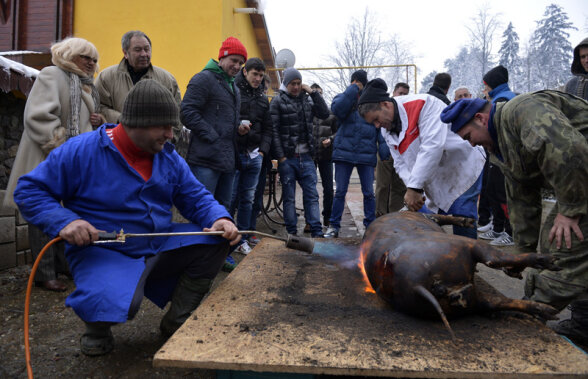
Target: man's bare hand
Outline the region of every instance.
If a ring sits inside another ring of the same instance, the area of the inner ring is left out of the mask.
[[[73,221],[65,226],[59,233],[59,236],[63,238],[67,242],[72,245],[81,246],[89,245],[90,244],[98,239],[98,230],[85,220],[79,219]]]
[[[362,83],[358,80],[355,80],[350,83],[352,84],[356,84],[359,88],[360,91],[363,90],[364,87]]]
[[[412,211],[418,211],[424,204],[426,199],[424,195],[420,193],[409,188],[408,188],[405,194],[404,199],[405,204],[411,212]]]
[[[301,86],[302,90],[308,93],[309,94],[311,94],[313,91],[311,87],[307,84],[302,84]]]
[[[329,138],[327,138],[322,141],[322,145],[325,147],[327,147],[331,145],[331,139]]]
[[[230,245],[234,245],[238,243],[242,235],[238,234],[238,230],[234,223],[230,219],[226,218],[220,218],[214,222],[211,228],[205,228],[202,230],[206,232],[213,231],[224,231],[222,237],[230,241]]]
[[[555,218],[553,226],[550,231],[549,236],[549,243],[551,244],[555,238],[556,244],[556,248],[559,250],[561,247],[562,237],[563,235],[565,241],[567,249],[571,249],[572,245],[572,236],[571,231],[573,230],[576,235],[580,241],[584,241],[584,237],[580,229],[579,224],[580,216],[572,217],[568,217],[558,213]]]

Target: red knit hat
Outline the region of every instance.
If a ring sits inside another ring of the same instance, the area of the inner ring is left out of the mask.
[[[222,44],[220,49],[218,58],[219,60],[224,57],[230,55],[239,55],[243,56],[246,61],[247,59],[247,51],[244,45],[236,38],[232,37],[228,37]]]

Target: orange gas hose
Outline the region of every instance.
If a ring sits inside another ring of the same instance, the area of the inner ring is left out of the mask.
[[[30,359],[29,330],[29,312],[30,298],[36,272],[38,266],[43,256],[49,247],[55,243],[60,241],[63,239],[61,237],[57,237],[47,243],[40,252],[34,263],[32,267],[27,286],[25,301],[24,314],[24,334],[25,356],[28,378],[33,379],[33,374]]]

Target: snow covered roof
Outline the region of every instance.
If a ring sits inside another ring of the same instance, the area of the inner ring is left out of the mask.
[[[18,90],[27,96],[29,94],[35,79],[40,71],[18,62],[5,58],[0,53],[0,90],[8,93],[9,91]]]
[[[13,50],[9,51],[0,51],[0,56],[20,55],[25,54],[44,54],[44,53],[36,51],[22,50],[19,51]]]
[[[36,78],[40,71],[30,67],[23,64],[3,57],[2,55],[14,55],[12,54],[7,54],[3,51],[0,55],[0,67],[6,70],[11,70],[17,73],[26,77]],[[13,53],[12,51],[7,53]]]

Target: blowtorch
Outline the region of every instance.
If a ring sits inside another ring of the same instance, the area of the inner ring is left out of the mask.
[[[183,236],[195,236],[199,235],[208,236],[221,236],[225,233],[223,231],[195,232],[181,232],[159,233],[125,233],[121,228],[121,232],[99,232],[99,240],[94,242],[94,244],[111,243],[126,243],[126,238],[147,237]],[[287,248],[289,248],[309,253],[313,253],[315,245],[315,239],[291,235],[286,238],[272,235],[254,230],[247,230],[243,231],[238,231],[238,234],[253,234],[278,240],[284,241]]]

